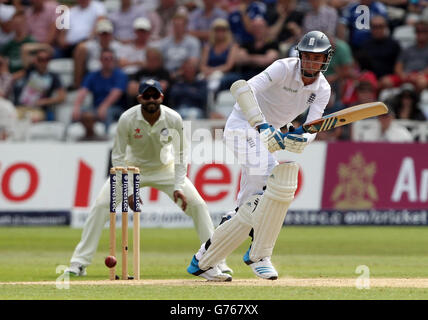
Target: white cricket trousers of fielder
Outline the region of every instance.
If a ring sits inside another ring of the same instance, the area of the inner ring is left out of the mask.
[[[110,209],[110,180],[107,179],[91,208],[90,212],[83,228],[81,239],[75,250],[70,263],[76,262],[86,266],[90,265],[93,257],[97,249],[102,232],[107,221],[109,221]],[[202,243],[208,240],[213,233],[214,227],[206,204],[190,180],[186,176],[183,191],[187,201],[187,207],[185,213],[192,218],[199,238]],[[140,183],[140,188],[145,187],[153,187],[167,194],[173,201],[174,183],[174,175],[173,170],[157,170],[150,173],[140,168],[141,172]],[[116,199],[119,209],[122,198],[121,178],[118,175],[117,184]],[[130,174],[129,191],[129,195],[133,191],[131,182],[132,174]],[[142,207],[142,214],[144,214],[144,204]],[[177,204],[181,205],[180,199]]]
[[[241,172],[240,190],[237,197],[237,204],[239,208],[247,198],[253,195],[262,193],[268,177],[278,162],[262,143],[258,132],[253,128],[249,124],[242,114],[234,109],[226,122],[224,134],[224,141],[228,149],[234,152],[235,160],[241,166],[242,174]]]

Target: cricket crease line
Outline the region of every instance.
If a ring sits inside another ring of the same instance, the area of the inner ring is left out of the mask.
[[[275,281],[271,281],[260,279],[235,279],[231,282],[212,282],[203,280],[183,279],[168,279],[164,280],[156,279],[134,280],[72,280],[69,282],[70,286],[79,286],[83,285],[92,286],[120,285],[137,286],[153,285],[166,286],[201,286],[205,285],[226,286],[258,286],[283,287],[356,287],[357,278],[281,278]],[[369,283],[371,288],[377,287],[390,288],[428,288],[428,278],[370,278]],[[58,282],[54,281],[42,281],[36,282],[0,282],[0,285],[26,285],[30,286],[45,285],[55,286]]]

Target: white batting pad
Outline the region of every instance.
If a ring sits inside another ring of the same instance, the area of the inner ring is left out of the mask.
[[[232,94],[238,103],[243,113],[248,121],[252,127],[259,125],[265,122],[265,120],[254,94],[252,90],[247,81],[243,80],[238,80],[233,83],[230,89]]]
[[[295,162],[287,162],[276,166],[273,170],[267,181],[267,186],[259,204],[253,214],[254,240],[251,247],[250,256],[251,261],[256,262],[263,258],[271,256],[276,241],[282,226],[289,206],[294,198],[294,194],[297,188],[297,179],[299,167]]]
[[[203,255],[199,262],[199,268],[205,270],[218,264],[222,260],[224,259],[244,242],[248,237],[252,226],[251,219],[252,221],[251,213],[256,207],[260,196],[256,195],[249,198],[239,209],[236,215],[219,226],[217,228],[211,238],[211,244],[208,249]]]

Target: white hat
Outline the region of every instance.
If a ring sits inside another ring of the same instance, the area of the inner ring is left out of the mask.
[[[113,33],[113,24],[107,19],[102,19],[98,21],[96,27],[96,32],[99,33],[107,32],[109,33]]]
[[[143,17],[138,17],[140,18],[135,19],[133,24],[133,28],[136,30],[143,30],[150,31],[151,29],[151,24],[149,20]]]

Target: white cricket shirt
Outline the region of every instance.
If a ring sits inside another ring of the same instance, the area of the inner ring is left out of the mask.
[[[306,123],[321,117],[330,98],[331,90],[330,85],[321,72],[315,82],[309,85],[305,86],[301,78],[300,63],[300,59],[295,57],[277,60],[262,72],[249,80],[248,82],[254,93],[266,121],[277,129],[292,121],[298,116],[303,113],[309,108]],[[239,121],[246,120],[240,108],[238,103],[235,103],[233,111],[228,120],[230,127],[236,129]],[[310,134],[306,133],[305,135],[310,142],[315,138],[315,134]]]
[[[113,166],[124,166],[131,165],[140,167],[142,175],[151,173],[152,171],[163,172],[168,175],[174,167],[175,183],[175,190],[182,190],[187,172],[187,167],[185,161],[185,143],[183,135],[183,122],[181,116],[175,111],[164,105],[160,105],[160,118],[151,126],[144,118],[141,111],[141,104],[132,107],[123,113],[119,119],[112,152],[112,162]]]

